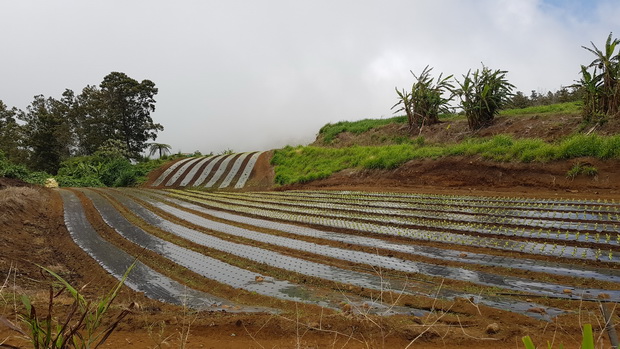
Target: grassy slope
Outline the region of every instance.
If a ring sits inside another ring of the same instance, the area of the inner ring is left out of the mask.
[[[347,168],[388,169],[395,168],[408,161],[414,159],[459,155],[478,155],[488,159],[500,161],[544,162],[561,159],[568,159],[584,156],[590,156],[603,159],[620,158],[620,135],[606,137],[595,135],[584,135],[576,134],[557,143],[549,143],[539,139],[514,139],[509,136],[501,135],[488,139],[472,138],[458,144],[426,144],[419,138],[405,144],[378,146],[358,146],[342,148],[336,148],[309,146],[287,147],[276,151],[272,160],[275,167],[276,183],[281,185],[306,182],[327,177],[333,173]],[[361,133],[386,124],[405,122],[403,117],[382,120],[373,120],[367,119],[356,122],[341,122],[324,126],[320,131],[324,142],[329,142],[341,132]],[[579,113],[579,103],[564,103],[555,105],[503,111],[503,115],[522,115],[536,113]]]
[[[354,134],[358,134],[369,131],[374,128],[393,123],[405,123],[407,119],[405,116],[399,116],[386,119],[365,119],[353,122],[345,121],[341,121],[334,124],[327,124],[320,129],[319,134],[323,136],[323,141],[327,144],[331,143],[338,134],[344,132],[350,132]]]

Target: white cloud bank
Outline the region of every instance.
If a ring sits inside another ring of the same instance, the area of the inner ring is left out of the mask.
[[[412,81],[409,71],[419,72],[427,65],[434,67],[433,72],[460,76],[483,62],[489,67],[509,70],[508,79],[527,95],[531,90],[548,91],[573,83],[580,67],[592,59],[580,46],[593,42],[602,45],[609,32],[619,32],[620,2],[612,0],[588,1],[562,0],[482,0],[290,1],[286,0],[244,1],[137,1],[20,0],[0,2],[2,49],[0,64],[0,101],[24,109],[36,93],[59,98],[65,87],[78,91],[88,84],[98,84],[110,71],[121,71],[138,80],[147,79],[154,81],[159,89],[154,119],[166,127],[156,141],[171,144],[175,151],[217,152],[229,148],[239,151],[259,150],[311,142],[320,126],[328,122],[390,116],[395,99],[394,87],[409,87]]]

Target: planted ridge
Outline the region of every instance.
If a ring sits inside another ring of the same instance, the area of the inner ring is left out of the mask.
[[[243,153],[236,159],[232,167],[225,178],[220,185],[219,188],[224,188],[228,187],[233,179],[237,174],[242,164],[250,153]]]
[[[148,264],[169,278],[177,267],[181,273],[194,273],[210,280],[216,290],[218,284],[281,300],[308,303],[336,309],[343,296],[357,304],[367,304],[379,292],[389,292],[409,299],[458,298],[471,297],[470,288],[490,287],[494,292],[477,292],[472,302],[537,317],[547,318],[562,313],[562,309],[546,306],[544,314],[532,314],[529,309],[541,306],[514,295],[560,298],[568,300],[614,302],[620,299],[619,272],[617,266],[615,242],[611,242],[606,260],[595,248],[603,243],[574,237],[558,245],[528,236],[485,234],[474,221],[487,217],[482,213],[451,212],[452,206],[437,207],[440,211],[453,214],[453,219],[438,218],[445,227],[456,224],[472,230],[466,234],[423,226],[413,227],[407,223],[412,217],[401,214],[419,212],[415,200],[401,201],[388,196],[374,202],[364,211],[365,193],[355,193],[356,198],[348,197],[346,193],[330,193],[319,200],[311,193],[234,193],[185,190],[127,189],[81,189],[76,205],[85,204],[83,210],[66,211],[69,218],[86,221],[84,210],[99,216],[118,236],[97,225],[96,230],[104,229],[106,238],[131,253],[138,253],[122,239],[149,250],[154,259]],[[586,223],[604,221],[617,228],[617,222],[606,214],[590,217],[591,211],[585,211]],[[418,314],[424,305],[390,308],[397,313]],[[234,168],[234,162],[247,163],[253,154],[247,154],[242,161],[239,155],[231,157],[227,167]],[[388,307],[375,299],[369,307],[379,314]],[[532,210],[537,218],[542,211],[524,206],[516,216]],[[114,263],[115,252],[108,252],[103,244],[104,253],[113,257],[107,263]],[[86,250],[99,247],[97,242],[90,245],[80,244]],[[157,269],[160,263],[176,266],[171,269]],[[404,211],[399,215],[389,215],[389,208]],[[595,284],[583,283],[584,278],[599,281]],[[218,296],[227,297],[229,288],[225,288]],[[520,252],[507,255],[499,253],[503,250]],[[545,218],[560,222],[567,217]],[[260,298],[263,304],[272,304],[268,298]],[[440,290],[436,290],[437,280],[442,280]],[[526,220],[522,224],[526,229],[531,222]],[[513,223],[506,225],[510,229],[517,229]],[[566,257],[569,250],[576,252]],[[460,208],[467,209],[462,202]]]
[[[243,188],[245,185],[250,176],[253,169],[259,156],[265,152],[258,152],[256,153],[255,153],[251,156],[249,161],[246,165],[237,183],[234,188],[237,189]]]
[[[187,158],[176,162],[166,169],[156,180],[153,184],[152,186],[158,186],[178,167],[184,163],[191,160],[193,158]]]
[[[135,257],[128,254],[105,240],[99,235],[88,221],[83,207],[75,194],[66,190],[61,190],[60,194],[63,200],[65,216],[65,223],[75,243],[94,259],[107,271],[115,277],[120,280],[127,269],[135,261]],[[187,306],[198,309],[223,309],[224,304],[229,311],[234,307],[241,309],[238,305],[226,300],[187,287],[155,271],[138,260],[135,266],[128,276],[125,284],[133,290],[144,293],[147,297],[174,304]],[[242,311],[253,311],[254,309],[247,307]]]
[[[189,186],[210,188],[214,187],[223,188],[230,188],[236,179],[233,189],[239,189],[243,188],[251,176],[255,165],[259,156],[265,152],[247,152],[242,153],[202,157],[187,158],[176,162],[168,168],[153,182],[152,187],[184,187]]]
[[[191,183],[194,178],[200,169],[208,163],[212,161],[214,158],[213,156],[209,156],[204,158],[195,165],[187,174],[181,182],[180,185],[182,187],[186,186]]]
[[[165,186],[172,186],[180,178],[185,176],[188,169],[192,167],[192,165],[198,162],[203,158],[197,157],[196,158],[192,158],[191,160],[184,163],[173,175],[166,183]]]

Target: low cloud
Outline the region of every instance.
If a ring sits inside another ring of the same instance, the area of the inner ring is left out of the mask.
[[[259,150],[311,142],[320,126],[328,122],[392,116],[390,108],[395,102],[394,87],[407,88],[413,83],[409,69],[419,73],[427,64],[434,67],[433,73],[454,74],[458,79],[471,68],[476,69],[483,62],[491,68],[509,70],[508,79],[526,94],[531,90],[548,91],[573,83],[581,65],[592,59],[580,46],[593,41],[602,45],[609,32],[616,30],[620,7],[618,1],[492,0],[395,1],[373,2],[319,0],[310,2],[272,1],[251,2],[238,0],[221,2],[207,1],[110,1],[102,2],[25,0],[4,3],[0,32],[4,33],[0,97],[5,103],[24,109],[36,93],[59,98],[65,87],[78,91],[88,84],[98,84],[110,71],[121,71],[138,80],[152,79],[160,90],[154,119],[166,127],[157,140],[172,145],[175,151],[217,152],[231,148],[237,151]]]

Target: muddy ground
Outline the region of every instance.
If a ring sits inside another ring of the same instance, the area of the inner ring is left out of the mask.
[[[189,348],[313,348],[336,347],[364,348],[368,347],[403,348],[413,342],[410,347],[429,348],[520,348],[522,335],[530,334],[541,343],[553,339],[557,343],[575,343],[579,341],[579,323],[594,322],[597,335],[601,333],[595,304],[584,305],[582,313],[575,307],[575,314],[563,316],[550,322],[534,320],[528,317],[492,309],[453,304],[457,312],[451,312],[436,322],[441,312],[424,319],[392,318],[373,318],[319,310],[309,306],[287,307],[280,315],[262,314],[255,315],[205,312],[196,314],[182,308],[160,303],[124,288],[111,312],[114,316],[134,301],[139,304],[112,335],[104,347],[129,347],[133,348],[180,347],[184,343]],[[44,314],[47,307],[48,289],[52,279],[36,265],[41,265],[58,273],[76,287],[84,287],[84,294],[93,299],[110,289],[116,282],[72,241],[64,225],[61,201],[57,191],[26,186],[19,182],[2,179],[0,183],[0,203],[4,209],[0,214],[0,277],[4,284],[0,306],[7,320],[19,324],[14,313],[23,311],[21,304],[13,295],[28,294],[36,300],[35,304]],[[464,193],[488,195],[518,195],[542,197],[597,197],[618,198],[620,165],[616,162],[600,162],[583,158],[599,168],[600,178],[578,178],[570,181],[561,175],[569,163],[541,166],[490,163],[479,159],[462,158],[415,162],[395,171],[345,171],[325,180],[302,186],[317,189],[352,189],[438,193]],[[13,345],[25,345],[18,334],[0,325],[0,340]],[[71,302],[68,296],[60,295],[58,312],[66,312]],[[492,323],[498,326],[497,334],[487,329]],[[181,338],[189,327],[189,336],[186,341]]]
[[[596,338],[606,343],[597,303],[569,304],[573,312],[550,321],[539,321],[525,316],[483,307],[476,307],[463,299],[450,304],[439,302],[437,308],[452,309],[448,312],[438,311],[425,318],[397,317],[379,318],[329,311],[303,305],[285,307],[280,314],[235,314],[223,312],[194,312],[147,298],[124,287],[110,312],[107,323],[132,303],[138,304],[102,347],[134,348],[406,348],[523,348],[521,337],[530,334],[540,346],[551,340],[554,348],[563,343],[568,347],[578,347],[582,323],[593,323]],[[270,155],[261,156],[255,168],[253,190],[319,189],[326,190],[358,190],[473,195],[620,199],[620,161],[603,161],[587,158],[543,164],[499,163],[475,157],[461,157],[412,161],[393,171],[345,170],[327,179],[306,184],[272,188],[273,170],[269,164]],[[65,226],[60,196],[55,190],[32,187],[19,181],[0,178],[0,312],[5,320],[26,330],[16,314],[24,312],[19,297],[24,294],[32,297],[36,308],[42,315],[47,312],[49,287],[53,279],[38,266],[53,270],[82,291],[90,300],[100,297],[117,282],[72,241]],[[578,116],[568,115],[552,118],[533,115],[519,118],[501,117],[479,137],[508,132],[516,137],[536,137],[554,141],[581,128]],[[346,133],[340,135],[333,146],[382,144],[395,137],[410,136],[401,126],[392,125],[356,137]],[[470,136],[460,120],[436,125],[421,131],[427,142],[455,142]],[[0,344],[29,347],[23,337],[0,322]],[[598,175],[567,178],[566,172],[577,162],[591,164],[598,169]],[[603,134],[617,134],[620,130],[620,121],[615,120],[594,131]],[[67,312],[71,303],[69,295],[61,294],[56,301],[59,316]],[[613,321],[620,323],[616,310]],[[150,177],[155,178],[161,169]]]

